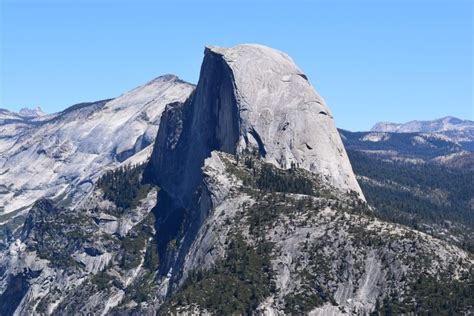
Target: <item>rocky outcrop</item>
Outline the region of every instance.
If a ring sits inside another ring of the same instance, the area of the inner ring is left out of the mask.
[[[324,176],[338,189],[356,191],[362,197],[360,189],[354,176],[348,159],[336,128],[334,120],[324,101],[313,88],[304,74],[285,53],[260,45],[241,45],[230,49],[211,47],[207,48],[207,54],[220,56],[232,71],[239,118],[239,143],[236,151],[240,152],[249,147],[257,147],[264,159],[280,168],[288,169],[293,164],[299,167]]]
[[[26,108],[22,108],[18,113],[19,116],[26,119],[32,119],[41,117],[47,114],[43,112],[40,107],[37,107],[33,109]]]
[[[170,275],[170,291],[182,280],[181,273],[190,249],[209,213],[219,202],[214,198],[218,195],[203,178],[203,166],[214,150],[242,157],[251,154],[281,169],[300,168],[321,177],[335,190],[345,193],[351,193],[364,200],[331,115],[324,102],[314,90],[303,73],[285,53],[259,45],[241,45],[230,49],[214,47],[206,47],[199,81],[195,91],[185,103],[178,102],[168,105],[161,119],[159,132],[145,177],[161,187],[157,208],[157,231],[166,231],[159,239],[161,258],[160,275],[165,276]],[[175,242],[179,244],[170,251],[169,242]]]
[[[43,199],[36,202],[27,214],[19,239],[10,244],[8,248],[0,253],[0,315],[49,314],[106,313],[139,290],[136,282],[143,286],[143,280],[147,280],[152,288],[153,274],[157,268],[153,237],[153,216],[151,212],[156,202],[157,192],[155,188],[148,187],[146,194],[132,207],[124,209],[116,206],[115,202],[105,199],[102,189],[96,188],[82,207],[74,209],[60,207],[50,200]],[[150,294],[148,304],[152,304],[154,295]]]
[[[303,169],[281,170],[255,158],[236,159],[234,155],[214,151],[204,164],[204,185],[210,194],[213,209],[208,212],[191,244],[181,265],[175,265],[165,278],[168,289],[168,296],[160,311],[164,314],[179,312],[221,314],[257,312],[268,315],[302,314],[317,315],[367,315],[375,310],[379,312],[396,310],[405,312],[426,311],[428,301],[437,295],[436,291],[446,293],[456,286],[467,290],[474,261],[469,253],[447,243],[405,227],[378,219],[363,201],[335,190],[319,177]],[[273,191],[265,188],[262,170],[274,175],[282,183],[300,182],[303,178],[311,182],[313,189],[304,194],[290,186]],[[179,237],[173,245],[184,247]],[[466,304],[457,311],[470,309]]]
[[[163,116],[160,130],[151,160],[150,168],[156,176],[156,182],[185,206],[189,204],[202,176],[201,168],[213,149],[233,154],[240,154],[247,151],[257,152],[266,161],[284,169],[296,166],[324,176],[334,187],[344,191],[355,191],[363,199],[362,193],[352,171],[348,158],[332,117],[322,98],[317,94],[303,73],[285,53],[260,45],[240,45],[233,48],[206,47],[198,85],[195,92],[185,105],[178,105],[169,108],[169,113]]]
[[[381,122],[376,123],[371,129],[371,131],[386,132],[410,133],[423,132],[421,133],[438,132],[442,132],[460,130],[474,130],[474,121],[470,120],[464,120],[450,116],[439,118],[440,119],[422,121],[416,120],[403,123]]]

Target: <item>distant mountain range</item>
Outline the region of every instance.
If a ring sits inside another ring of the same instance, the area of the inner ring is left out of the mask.
[[[375,124],[369,132],[352,132],[344,130],[340,130],[341,135],[348,150],[363,152],[374,157],[414,163],[430,162],[453,167],[474,169],[474,121],[460,119],[449,116],[444,118],[428,121],[413,121],[401,124],[383,122]]]
[[[28,108],[23,108],[18,112],[14,112],[4,109],[0,109],[0,123],[4,120],[30,120],[39,118],[46,115],[46,113],[42,111],[40,107],[37,107],[32,109]]]
[[[371,131],[390,132],[402,132],[406,133],[421,132],[427,133],[428,132],[443,132],[457,130],[467,130],[474,131],[474,121],[468,120],[463,120],[452,116],[448,116],[439,119],[431,120],[419,121],[421,120],[415,120],[404,123],[381,122],[377,123],[372,127]]]
[[[439,133],[402,133],[380,132],[352,132],[340,130],[341,135],[345,144],[347,150],[359,151],[371,156],[380,158],[407,162],[418,163],[431,162],[453,167],[474,169],[474,157],[473,148],[467,143],[459,143],[444,135]]]
[[[473,251],[474,247],[474,148],[472,140],[474,122],[450,117],[429,121],[415,121],[404,124],[378,123],[368,132],[353,132],[339,130],[358,180],[369,203],[374,206],[379,215],[385,219],[407,225],[463,246]]]
[[[468,120],[464,120],[450,116],[438,119],[422,121],[416,120],[405,123],[401,123],[379,122],[372,127],[371,131],[376,132],[408,133],[435,133],[446,136],[452,141],[459,143],[466,149],[474,151],[474,121]]]

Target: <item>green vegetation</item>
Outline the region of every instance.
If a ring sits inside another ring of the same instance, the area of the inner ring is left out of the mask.
[[[151,189],[151,185],[142,183],[142,175],[145,168],[146,164],[141,164],[139,165],[127,166],[118,168],[118,169],[106,172],[97,182],[97,186],[103,191],[105,199],[112,201],[118,208],[127,209],[136,207],[141,199],[145,198]]]
[[[36,308],[36,312],[40,313],[41,314],[45,314],[47,313],[47,309],[48,303],[46,299],[41,299],[38,304]]]
[[[318,212],[321,208],[326,206],[329,202],[325,201],[316,201],[310,197],[305,197],[298,199],[291,196],[279,193],[268,193],[258,198],[258,202],[254,203],[251,207],[243,206],[243,211],[246,216],[250,232],[253,236],[261,238],[265,237],[268,231],[277,221],[281,220],[282,215],[286,216],[291,219],[303,214],[307,217]],[[308,224],[303,221],[301,224]]]
[[[415,283],[410,286],[407,297],[412,299],[401,302],[395,297],[388,297],[381,302],[378,302],[376,315],[379,313],[383,315],[394,315],[411,313],[417,315],[463,315],[474,309],[474,275],[471,270],[470,276],[466,276],[464,280],[444,282],[428,276],[420,275]]]
[[[151,211],[144,220],[135,226],[127,235],[127,236],[120,240],[121,248],[121,255],[119,261],[120,267],[126,270],[132,269],[137,267],[140,265],[144,252],[145,258],[145,267],[151,271],[155,271],[158,267],[159,262],[157,245],[153,229],[153,225],[155,218],[153,213]]]
[[[19,237],[19,233],[21,233],[21,229],[19,229],[24,223],[25,219],[25,215],[20,215],[13,217],[9,219],[4,224],[0,225],[0,246],[1,248],[2,241],[6,243],[6,241],[11,240],[12,240]]]
[[[310,195],[314,194],[313,187],[313,183],[305,176],[296,172],[294,168],[287,170],[281,170],[269,164],[263,164],[258,175],[256,182],[257,187],[261,190],[269,192],[283,192]]]
[[[294,163],[290,169],[280,169],[269,163],[264,162],[251,155],[244,155],[235,162],[225,157],[221,157],[226,167],[227,172],[237,177],[243,184],[248,193],[255,194],[256,192],[265,193],[288,193],[308,195],[324,198],[336,198],[334,194],[334,188],[330,188],[328,184],[324,184],[319,176],[304,169],[299,168]]]
[[[474,217],[472,217],[474,192],[474,173],[469,170],[454,169],[432,164],[412,164],[386,161],[368,156],[360,152],[348,151],[355,174],[375,180],[378,184],[367,181],[359,181],[369,204],[375,207],[377,213],[382,219],[403,224],[430,233],[423,224],[435,225],[457,236],[462,236],[464,242],[461,246],[470,251],[474,251]]]
[[[324,257],[318,253],[318,249],[312,249],[310,255],[310,263],[307,269],[305,269],[301,272],[302,282],[301,286],[296,291],[285,296],[285,313],[293,315],[297,314],[306,313],[322,305],[327,302],[337,305],[333,297],[325,287],[329,279],[329,267]]]
[[[39,257],[50,261],[53,265],[64,268],[74,268],[81,265],[70,256],[80,248],[83,243],[88,242],[92,232],[96,230],[96,226],[91,218],[82,213],[67,209],[56,207],[48,201],[43,201],[34,206],[26,218],[24,229],[29,231],[30,236],[34,236],[35,243],[29,244],[29,251],[36,251]]]
[[[18,237],[21,232],[21,229],[19,229],[24,223],[26,215],[21,213],[28,207],[23,207],[16,210],[12,212],[6,214],[2,214],[4,210],[1,206],[0,208],[0,222],[3,222],[3,224],[0,224],[0,249],[7,244],[9,240],[13,240]]]
[[[348,151],[366,150],[375,151],[395,151],[406,157],[413,157],[429,159],[455,152],[459,152],[460,146],[454,144],[453,142],[434,137],[428,138],[426,143],[414,143],[412,138],[419,135],[419,133],[390,133],[390,141],[385,141],[375,142],[361,141],[362,138],[367,135],[367,132],[352,132],[340,130],[340,132],[344,137],[344,145]]]
[[[143,302],[149,301],[154,294],[154,287],[155,285],[154,274],[149,271],[146,271],[138,277],[133,283],[125,289],[125,298],[121,305],[128,303],[133,300],[135,302],[139,304]]]
[[[301,278],[301,285],[293,292],[285,296],[285,313],[293,315],[307,313],[315,308],[323,305],[324,303],[329,302],[336,306],[336,302],[327,287],[330,281],[334,281],[331,276],[332,274],[331,269],[329,265],[327,256],[323,254],[324,244],[329,241],[322,242],[311,245],[304,246],[308,256],[308,266],[302,270],[299,274]]]
[[[306,289],[300,293],[287,295],[285,298],[285,313],[293,315],[303,313],[307,313],[319,306],[323,305],[324,301],[320,297],[313,294],[310,289]]]
[[[106,271],[100,271],[95,275],[91,278],[91,282],[96,286],[97,291],[102,291],[107,290],[109,289],[111,285],[110,286],[111,281],[112,283],[113,277],[109,275]]]
[[[123,251],[121,257],[119,265],[123,269],[127,270],[135,268],[139,266],[141,262],[141,252],[144,250],[146,241],[141,234],[137,236],[128,236],[121,240],[121,246]]]
[[[145,254],[144,263],[145,268],[149,270],[149,271],[153,271],[157,270],[159,265],[159,261],[158,244],[156,240],[156,236],[153,236],[151,241],[148,242]]]
[[[226,257],[215,265],[211,270],[204,272],[198,271],[191,274],[181,289],[165,307],[171,311],[177,306],[196,304],[212,313],[220,315],[243,314],[251,314],[261,302],[275,290],[275,286],[272,280],[270,259],[269,255],[271,247],[271,243],[262,243],[255,249],[246,243],[241,236],[237,235],[229,244]]]

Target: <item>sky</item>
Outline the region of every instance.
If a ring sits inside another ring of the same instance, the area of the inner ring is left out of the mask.
[[[39,106],[47,113],[57,112],[77,103],[115,97],[163,74],[172,73],[191,83],[197,83],[205,45],[232,46],[242,43],[260,43],[286,52],[307,75],[312,84],[325,100],[334,116],[338,127],[351,130],[366,130],[379,121],[403,122],[418,119],[432,119],[450,115],[466,119],[474,119],[473,86],[473,28],[474,0],[335,0],[314,1],[245,0],[171,1],[134,0],[0,0],[0,108],[17,111],[21,108]]]

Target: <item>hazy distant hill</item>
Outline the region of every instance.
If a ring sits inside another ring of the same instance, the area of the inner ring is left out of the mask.
[[[454,242],[474,251],[474,154],[442,134],[434,133],[351,132],[339,130],[349,155],[355,173],[368,201],[383,218],[404,224]]]
[[[474,151],[474,121],[470,120],[464,120],[450,116],[434,120],[420,121],[417,120],[399,124],[399,123],[382,122],[375,124],[370,131],[381,132],[412,133],[435,133],[447,136],[453,141],[463,145],[464,148],[469,150]]]

